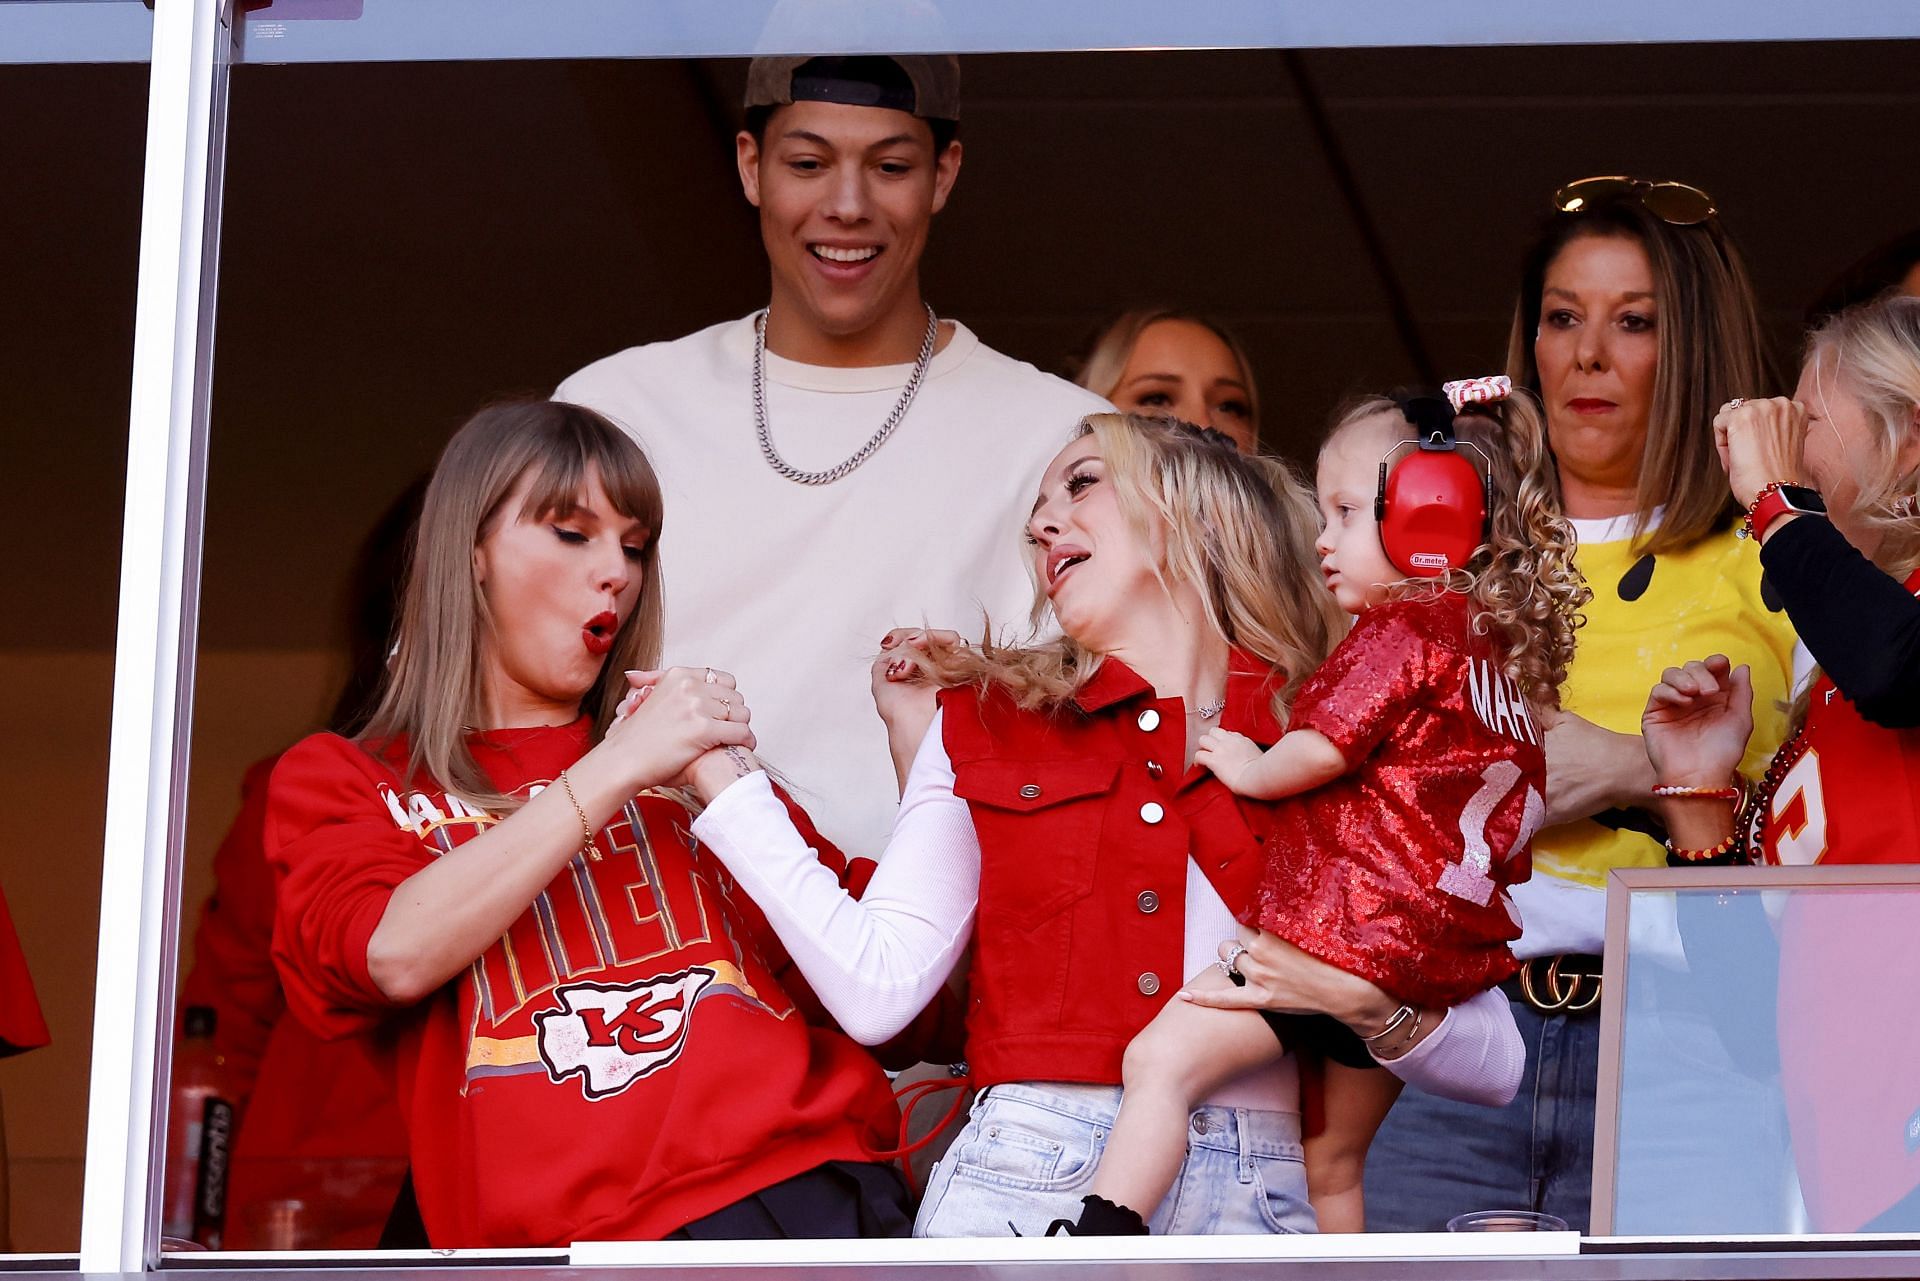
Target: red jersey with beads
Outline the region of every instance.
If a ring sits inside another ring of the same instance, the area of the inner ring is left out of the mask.
[[[596,835],[602,858],[576,855],[498,941],[430,999],[396,1010],[368,975],[367,945],[398,885],[498,820],[435,786],[400,782],[401,745],[381,760],[336,735],[314,735],[284,755],[271,780],[265,847],[279,879],[273,948],[291,1010],[318,1034],[335,1037],[380,1025],[408,1131],[413,1176],[422,1216],[435,1246],[554,1245],[585,1239],[653,1238],[829,1160],[869,1161],[893,1144],[899,1117],[885,1078],[871,1056],[839,1032],[810,1025],[798,1000],[816,1009],[760,912],[686,833],[687,812],[672,800],[645,793],[630,800]],[[530,797],[586,753],[590,727],[585,717],[572,725],[477,734],[468,739],[477,763],[504,793]],[[843,877],[844,862],[794,809],[801,831]]]
[[[1294,700],[1289,729],[1313,729],[1332,741],[1349,764],[1349,772],[1323,786],[1276,803],[1257,909],[1262,926],[1344,970],[1367,978],[1402,1002],[1449,1007],[1513,974],[1519,967],[1508,946],[1521,932],[1505,889],[1530,874],[1530,840],[1544,816],[1545,761],[1541,737],[1515,684],[1501,672],[1494,644],[1472,632],[1470,600],[1458,592],[1389,601],[1366,612]]]
[[[1856,1232],[1920,1185],[1920,1088],[1909,1071],[1861,1073],[1861,1063],[1911,1063],[1920,1053],[1920,1029],[1909,1020],[1884,1018],[1883,980],[1920,972],[1920,936],[1911,929],[1913,894],[1863,888],[1792,893],[1778,919],[1781,1079],[1800,1184],[1816,1232]],[[1891,729],[1867,721],[1824,673],[1812,685],[1804,727],[1777,754],[1754,800],[1751,838],[1762,862],[1775,865],[1920,863],[1920,729]],[[1920,592],[1919,571],[1905,582],[1908,590]]]
[[[1910,863],[1920,861],[1920,730],[1887,728],[1867,721],[1823,672],[1810,689],[1807,717],[1801,730],[1781,748],[1770,766],[1753,809],[1753,840],[1761,862],[1779,865],[1806,865],[1816,863]],[[1920,594],[1920,571],[1906,579],[1907,590]]]

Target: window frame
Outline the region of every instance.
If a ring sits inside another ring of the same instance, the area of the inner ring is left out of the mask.
[[[1620,1113],[1619,1092],[1623,1068],[1630,916],[1635,894],[1671,891],[1785,891],[1842,887],[1920,886],[1920,864],[1817,865],[1798,867],[1621,868],[1608,874],[1603,969],[1590,1238],[1613,1238]],[[1832,1234],[1817,1236],[1771,1236],[1765,1239],[1847,1244],[1886,1243],[1890,1238],[1861,1234]]]
[[[80,1255],[81,1271],[141,1272],[158,1261],[161,1162],[171,1061],[170,1022],[181,908],[178,904],[195,656],[214,302],[218,238],[233,0],[157,0],[154,12],[123,527]]]
[[[137,1273],[160,1268],[159,1217],[176,962],[183,911],[179,898],[194,685],[228,80],[242,34],[233,0],[155,0],[108,786],[80,1263],[85,1272]],[[1247,48],[1346,47],[1387,44],[1603,43],[1640,15],[1652,22],[1635,40],[1920,38],[1920,14],[1902,0],[1840,0],[1818,9],[1759,14],[1738,0],[1693,7],[1638,0],[1599,24],[1509,0],[1467,18],[1412,0],[1368,0],[1308,26],[1247,17]],[[1120,1248],[1093,1240],[1048,1243],[1047,1257],[1065,1260],[1243,1260],[1460,1256],[1537,1258],[1548,1275],[1552,1257],[1578,1254],[1579,1239],[1375,1235],[1353,1238],[1152,1240]],[[1039,1258],[1031,1243],[917,1241],[783,1244],[745,1242],[671,1248],[653,1243],[590,1244],[563,1253],[570,1266],[613,1265],[1009,1263]],[[557,1263],[556,1251],[396,1252],[170,1256],[171,1268],[428,1261]],[[1611,954],[1624,947],[1624,893],[1665,876],[1659,872],[1615,873],[1609,884],[1609,954],[1602,1016],[1615,1031],[1603,1036],[1600,1117],[1612,1122],[1618,1054],[1619,987]],[[664,45],[625,56],[681,56]],[[1211,29],[1203,42],[1178,47],[1221,47]],[[1596,1163],[1596,1224],[1603,1172]],[[1757,883],[1729,873],[1729,885]]]

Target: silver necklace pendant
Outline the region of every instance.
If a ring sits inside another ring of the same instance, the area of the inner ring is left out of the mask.
[[[1209,720],[1223,712],[1227,700],[1223,697],[1218,700],[1204,705],[1197,710],[1198,717],[1203,720]]]
[[[834,467],[820,471],[804,471],[788,463],[777,451],[772,440],[767,411],[765,368],[766,330],[770,309],[764,309],[754,318],[755,337],[752,384],[756,432],[760,449],[768,465],[783,478],[805,485],[824,485],[833,483],[854,471],[882,446],[903,420],[930,365],[938,335],[938,320],[930,305],[926,305],[928,325],[912,371],[897,403],[877,432],[853,455]]]

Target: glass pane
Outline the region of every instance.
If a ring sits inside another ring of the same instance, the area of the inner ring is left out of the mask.
[[[78,1246],[95,968],[148,73],[145,65],[0,65],[0,118],[18,123],[0,132],[0,169],[13,196],[0,201],[0,327],[7,371],[0,406],[6,453],[0,464],[0,541],[13,550],[0,622],[0,687],[7,690],[9,714],[0,745],[0,769],[19,801],[0,814],[0,887],[52,1040],[44,1047],[0,1060],[0,1090],[13,1248],[37,1253],[74,1251]],[[25,1004],[0,954],[0,1055],[9,1054]]]
[[[1463,8],[1405,0],[1370,0],[1332,5],[1277,6],[1266,0],[1219,0],[1203,5],[1168,5],[1159,0],[914,0],[756,0],[718,5],[706,0],[663,0],[639,6],[620,0],[575,0],[531,6],[512,0],[276,0],[246,14],[240,57],[255,62],[667,56],[737,56],[798,50],[822,53],[941,51],[993,52],[1100,49],[1304,48],[1609,42],[1630,31],[1638,41],[1884,38],[1920,35],[1920,22],[1905,0],[1878,0],[1842,6],[1671,5],[1657,0],[1622,0],[1603,9],[1515,4]]]
[[[1631,896],[1628,975],[1621,1041],[1614,1232],[1621,1235],[1883,1232],[1920,1235],[1920,1075],[1913,1070],[1920,1039],[1899,998],[1920,983],[1919,884],[1637,892]]]
[[[140,0],[10,0],[0,6],[0,63],[146,62],[150,56],[152,37],[152,9]]]
[[[965,170],[930,234],[922,275],[929,298],[999,352],[1063,373],[1097,324],[1123,307],[1166,301],[1224,317],[1268,392],[1274,447],[1306,459],[1331,407],[1353,389],[1493,370],[1504,350],[1519,244],[1556,185],[1578,174],[1613,172],[1622,154],[1709,183],[1744,238],[1783,341],[1807,302],[1849,259],[1904,227],[1920,204],[1920,173],[1887,164],[1884,139],[1920,131],[1920,92],[1857,93],[1859,83],[1900,84],[1913,44],[1341,50],[1286,59],[1263,50],[966,55]],[[220,885],[216,916],[240,901],[223,868],[251,868],[250,973],[267,978],[258,848],[243,849],[266,760],[331,718],[356,658],[378,670],[383,650],[354,647],[361,552],[464,416],[499,394],[542,392],[607,353],[742,318],[766,302],[768,271],[758,219],[742,197],[733,154],[746,66],[740,59],[530,59],[432,64],[248,66],[233,71],[184,914],[191,929]],[[241,1117],[225,1245],[367,1245],[395,1152],[340,1144],[317,1154],[285,1129],[271,1151],[248,1152],[254,1114]],[[250,19],[283,21],[287,44],[369,31],[343,7],[301,18],[279,2]],[[1851,193],[1836,203],[1829,183],[1778,183],[1777,155],[1817,149]],[[258,1091],[286,1015],[252,1023]],[[203,933],[180,948],[189,974],[219,946]],[[720,403],[750,440],[746,386]],[[216,1039],[248,1026],[214,999]],[[1497,158],[1462,183],[1461,156]],[[298,1093],[309,1062],[277,1086]]]

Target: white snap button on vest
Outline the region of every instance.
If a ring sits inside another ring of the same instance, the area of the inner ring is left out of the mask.
[[[1139,814],[1141,819],[1148,824],[1156,824],[1162,821],[1165,812],[1162,806],[1156,802],[1147,802],[1140,807]]]
[[[1140,993],[1145,996],[1154,996],[1160,988],[1160,980],[1156,974],[1149,972],[1140,975],[1137,981],[1137,986]]]
[[[1152,732],[1158,728],[1161,722],[1161,716],[1157,710],[1150,708],[1140,712],[1136,722],[1139,729],[1144,732]]]

